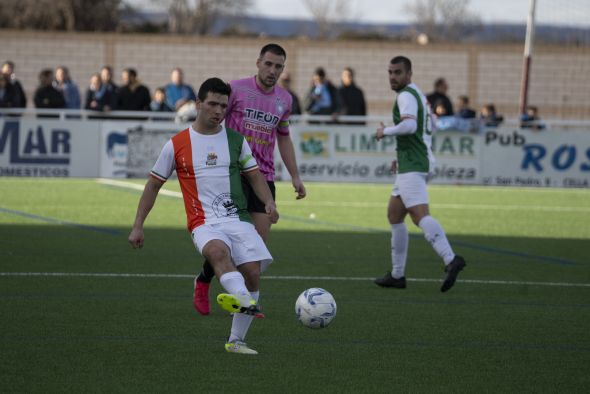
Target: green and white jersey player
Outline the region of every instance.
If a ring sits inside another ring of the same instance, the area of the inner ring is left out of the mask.
[[[415,225],[421,228],[427,240],[444,262],[446,275],[441,288],[442,293],[448,291],[454,284],[458,274],[465,266],[465,261],[461,256],[455,255],[441,225],[429,214],[429,202],[426,184],[434,162],[434,157],[431,149],[432,119],[426,98],[416,85],[411,82],[412,72],[411,62],[407,57],[397,56],[391,60],[388,68],[390,87],[398,93],[393,109],[394,125],[387,127],[382,123],[376,131],[375,137],[379,140],[388,135],[393,135],[396,139],[397,160],[393,167],[398,173],[389,201],[388,216],[392,232],[391,245],[392,271],[375,280],[376,284],[383,287],[406,288],[405,271],[409,239],[408,231],[404,221],[408,213]]]

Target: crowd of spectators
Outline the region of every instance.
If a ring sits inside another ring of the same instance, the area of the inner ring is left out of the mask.
[[[122,84],[118,87],[113,80],[113,69],[106,64],[99,72],[91,74],[83,101],[77,83],[73,80],[67,67],[62,65],[54,69],[42,69],[38,76],[39,83],[35,91],[33,101],[36,108],[44,108],[83,109],[104,112],[115,111],[142,111],[188,113],[194,112],[196,97],[193,87],[184,81],[184,74],[182,68],[175,68],[171,71],[170,82],[155,89],[152,96],[148,87],[143,84],[134,68],[127,68],[122,71],[121,78]],[[355,124],[360,125],[365,124],[364,120],[346,121],[339,120],[340,116],[367,116],[367,107],[363,91],[356,83],[354,70],[348,66],[343,69],[339,86],[335,86],[328,77],[324,68],[318,66],[313,74],[309,89],[302,101],[291,87],[291,75],[286,71],[282,73],[279,84],[289,92],[293,99],[292,114],[328,115],[330,120],[325,123]],[[459,96],[455,108],[447,93],[449,87],[445,78],[441,77],[435,80],[432,92],[426,96],[436,120],[438,129],[451,129],[469,132],[478,132],[488,127],[498,127],[504,120],[503,116],[497,113],[494,103],[485,104],[477,113],[470,105],[469,97],[465,95]],[[6,60],[2,65],[0,79],[0,108],[26,108],[27,98],[22,85],[16,77],[15,64]],[[540,119],[537,106],[529,106],[520,118],[520,127],[541,130],[546,128]]]

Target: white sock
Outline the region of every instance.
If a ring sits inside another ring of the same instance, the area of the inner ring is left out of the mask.
[[[423,230],[425,238],[432,246],[436,252],[443,260],[446,266],[454,259],[455,255],[440,224],[431,216],[424,216],[419,223],[419,227]]]
[[[404,222],[391,225],[391,230],[392,234],[391,241],[392,271],[392,277],[398,279],[404,276],[407,258],[409,239],[409,234],[406,226]]]
[[[229,338],[229,343],[236,340],[240,341],[244,341],[247,333],[252,322],[255,316],[248,315],[241,313],[234,313],[233,318],[230,337]],[[254,292],[250,292],[251,298],[258,302],[259,296],[259,291]]]
[[[245,285],[245,281],[241,273],[237,271],[233,271],[223,274],[219,279],[219,281],[222,286],[227,292],[236,296],[241,303],[247,305],[251,298],[250,294]]]

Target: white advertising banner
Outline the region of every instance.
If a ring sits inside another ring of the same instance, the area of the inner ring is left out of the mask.
[[[554,131],[550,130],[534,131],[526,129],[518,129],[502,128],[495,130],[489,130],[482,137],[483,141],[482,158],[482,183],[487,185],[520,186],[568,187],[590,187],[590,130],[572,131]]]
[[[374,137],[375,128],[367,127],[293,125],[291,131],[301,178],[307,181],[392,183],[395,177],[389,170],[392,161],[396,158],[394,137],[387,137],[378,142]],[[433,149],[436,159],[433,175],[432,183],[449,184],[477,184],[481,182],[479,163],[481,139],[476,135],[454,132],[446,132],[433,134]],[[280,176],[284,179],[288,177],[285,169],[280,165]]]
[[[166,122],[99,121],[0,118],[0,176],[61,177],[146,177],[156,160],[164,144],[171,136],[188,126]],[[436,159],[431,184],[476,184],[510,186],[564,187],[579,187],[586,188],[590,186],[590,130],[559,131],[548,129],[540,131],[510,128],[488,129],[480,134],[440,131],[433,135],[433,149]],[[365,126],[319,125],[292,124],[291,133],[300,174],[305,181],[394,183],[395,177],[389,170],[392,160],[396,158],[394,137],[387,137],[380,141],[374,139],[374,128]],[[276,157],[277,179],[288,179],[288,174],[283,165],[277,148]]]
[[[0,118],[0,176],[41,177],[96,177],[99,173],[99,123],[70,120],[65,121],[44,119],[34,120],[14,118]]]

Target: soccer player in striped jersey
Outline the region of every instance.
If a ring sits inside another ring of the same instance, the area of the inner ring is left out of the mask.
[[[151,172],[138,206],[136,218],[128,240],[134,248],[142,248],[144,241],[144,223],[155,202],[159,190],[176,170],[182,193],[187,219],[187,226],[195,246],[210,263],[221,284],[228,293],[219,295],[216,300],[226,310],[234,313],[230,335],[225,347],[228,352],[247,354],[258,354],[244,343],[246,334],[254,317],[263,317],[258,306],[260,273],[272,262],[272,258],[262,239],[252,223],[242,185],[241,174],[245,177],[264,206],[264,213],[270,223],[277,223],[278,215],[272,194],[244,137],[230,128],[221,125],[226,111],[231,90],[230,86],[218,78],[212,78],[205,81],[199,89],[197,105],[198,116],[191,126],[172,137],[164,146]]]
[[[299,175],[292,141],[289,134],[289,117],[291,112],[292,98],[288,91],[276,85],[285,67],[286,53],[282,47],[271,42],[263,47],[256,62],[258,70],[257,75],[230,82],[232,93],[229,100],[225,121],[226,126],[240,132],[246,139],[274,197],[275,191],[274,179],[275,175],[274,162],[274,151],[276,142],[283,162],[289,174],[298,199],[304,198],[307,193]],[[209,314],[209,286],[214,274],[210,264],[205,260],[202,271],[195,279],[194,284],[193,303],[196,310],[203,315]],[[252,216],[255,227],[262,238],[266,241],[272,224],[265,213],[264,205],[253,192],[248,182],[242,182],[248,202],[248,210]]]
[[[383,287],[406,288],[405,271],[409,239],[408,231],[404,221],[408,213],[415,225],[421,228],[427,240],[444,262],[446,275],[441,288],[442,293],[448,291],[454,284],[458,274],[466,265],[465,260],[460,255],[455,255],[440,224],[429,213],[428,196],[426,184],[434,162],[434,158],[431,148],[432,120],[428,103],[424,95],[416,85],[411,82],[412,72],[411,60],[402,56],[396,56],[390,62],[388,70],[391,89],[398,92],[393,110],[393,126],[386,127],[382,122],[375,135],[378,141],[388,135],[395,135],[397,158],[394,167],[398,174],[388,205],[388,218],[391,225],[392,236],[391,240],[392,270],[383,277],[375,279],[376,284]]]

